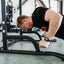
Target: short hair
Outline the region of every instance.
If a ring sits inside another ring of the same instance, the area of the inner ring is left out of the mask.
[[[28,17],[30,16],[22,15],[18,17],[17,20],[17,27],[21,27],[18,25],[22,24],[22,20],[26,18],[30,18]]]

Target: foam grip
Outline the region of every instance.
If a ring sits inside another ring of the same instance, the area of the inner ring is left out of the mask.
[[[51,42],[57,42],[57,40],[56,39],[52,39],[52,40],[49,41]]]

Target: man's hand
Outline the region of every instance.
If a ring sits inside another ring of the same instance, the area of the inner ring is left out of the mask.
[[[39,43],[39,47],[42,48],[47,48],[49,45],[51,43],[44,40],[41,40]]]

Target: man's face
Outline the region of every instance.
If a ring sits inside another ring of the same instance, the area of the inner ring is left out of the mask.
[[[24,19],[22,20],[22,24],[20,24],[20,28],[28,30],[29,28],[30,30],[30,27],[29,18]]]

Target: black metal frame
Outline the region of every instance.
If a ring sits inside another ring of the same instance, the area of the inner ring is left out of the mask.
[[[61,8],[61,12],[60,12],[63,16],[63,1],[64,0],[60,1]]]
[[[7,35],[6,24],[6,6],[5,8],[6,4],[6,2],[5,4],[6,0],[1,0],[2,8],[2,22],[3,28],[2,32],[3,38],[3,47],[4,48],[0,49],[0,53],[8,53],[21,54],[28,54],[37,55],[41,55],[48,56],[46,55],[50,56],[49,55],[55,56],[61,58],[64,62],[64,54],[62,54],[54,52],[48,51],[50,52],[44,51],[46,52],[40,51],[40,50],[38,45],[34,39],[28,36],[21,36],[23,35],[19,36],[15,35],[17,36],[10,35],[12,36]],[[8,49],[8,45],[7,41],[9,39],[13,39],[13,40],[17,39],[15,40],[19,39],[23,40],[21,39],[26,39],[30,41],[31,41],[34,46],[36,51],[32,51],[22,50],[10,50]]]

